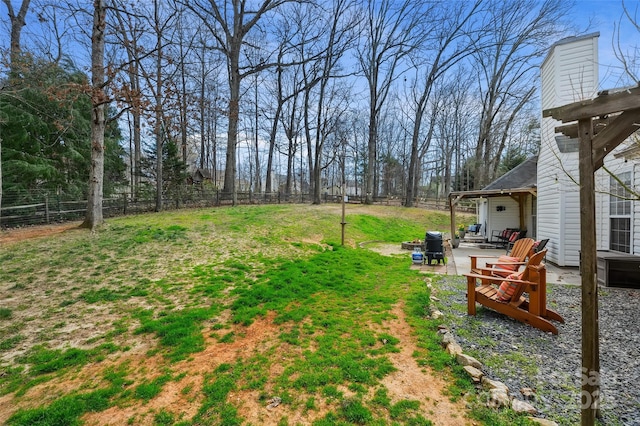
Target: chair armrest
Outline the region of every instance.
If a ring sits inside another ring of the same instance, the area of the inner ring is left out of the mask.
[[[535,282],[513,279],[508,279],[500,277],[493,277],[485,275],[475,274],[463,274],[465,277],[478,279],[486,282],[488,281],[494,283],[501,283],[502,281],[506,281],[521,284],[525,284],[533,286],[540,285]]]
[[[471,260],[471,270],[477,269],[477,261],[478,259],[487,258],[491,258],[496,259],[499,257],[492,255],[469,255],[469,257]]]
[[[487,262],[486,265],[489,266],[511,265],[516,265],[520,266],[525,265],[528,263],[526,262],[510,262],[502,261],[500,262]]]
[[[474,268],[471,273],[480,274],[484,276],[493,276],[498,278],[502,281],[506,280],[506,277],[498,276],[493,273],[498,272],[503,272],[516,273],[520,271],[497,268]]]
[[[499,283],[505,280],[504,279],[504,278],[495,277],[495,276],[479,274],[475,273],[471,273],[469,274],[463,274],[465,277],[483,281],[483,283]]]

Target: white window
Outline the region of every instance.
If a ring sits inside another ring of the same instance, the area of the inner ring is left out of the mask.
[[[631,195],[625,187],[631,186],[631,172],[626,172],[610,178],[610,250],[629,253],[631,248]]]

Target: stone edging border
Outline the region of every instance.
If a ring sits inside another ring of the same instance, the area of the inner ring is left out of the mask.
[[[463,349],[457,342],[455,338],[446,325],[439,325],[437,333],[441,336],[441,344],[449,354],[455,358],[457,363],[461,365],[476,385],[476,389],[481,392],[488,392],[488,397],[487,406],[494,409],[509,408],[518,413],[526,413],[532,415],[528,418],[538,424],[544,426],[559,426],[556,422],[532,416],[538,411],[529,401],[535,400],[535,391],[529,388],[525,388],[520,390],[523,400],[517,398],[511,394],[507,385],[497,380],[493,380],[486,376],[482,370],[482,363],[473,357],[463,353]],[[432,319],[439,319],[445,315],[437,310],[432,310],[430,314]],[[426,277],[425,281],[428,288],[432,290],[431,279]],[[432,295],[430,297],[432,302],[439,300]]]

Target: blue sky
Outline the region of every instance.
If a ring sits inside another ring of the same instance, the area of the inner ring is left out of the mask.
[[[603,89],[624,86],[629,83],[620,79],[621,70],[620,63],[614,54],[612,46],[614,35],[618,28],[622,18],[622,25],[620,35],[620,42],[624,49],[630,50],[635,46],[640,45],[640,33],[629,24],[627,18],[623,16],[622,0],[577,0],[573,10],[572,20],[577,30],[583,33],[600,32],[599,43],[600,78]],[[624,0],[625,7],[633,14],[637,14],[640,19],[640,0]]]

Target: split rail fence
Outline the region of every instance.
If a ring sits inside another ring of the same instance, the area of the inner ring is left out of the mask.
[[[57,196],[43,195],[39,201],[23,205],[10,205],[3,199],[4,207],[0,208],[0,228],[9,228],[56,223],[83,219],[86,214],[87,200],[66,201]],[[168,210],[186,208],[200,208],[224,206],[229,206],[233,204],[231,194],[220,191],[200,191],[196,194],[191,194],[187,197],[175,197],[163,199],[162,210]],[[156,208],[156,201],[154,197],[132,198],[130,194],[122,194],[119,196],[103,200],[103,216],[108,217],[153,212]],[[268,204],[298,204],[311,203],[312,197],[308,194],[299,194],[289,195],[279,192],[267,193],[237,192],[237,205]],[[416,207],[438,210],[448,210],[448,205],[446,199],[422,199],[417,203]],[[401,206],[403,200],[398,197],[377,197],[372,201],[378,205]],[[321,200],[326,203],[341,203],[341,196],[325,194]],[[362,196],[349,196],[346,201],[351,204],[360,204],[364,201]],[[463,211],[474,211],[467,207],[461,206]]]

